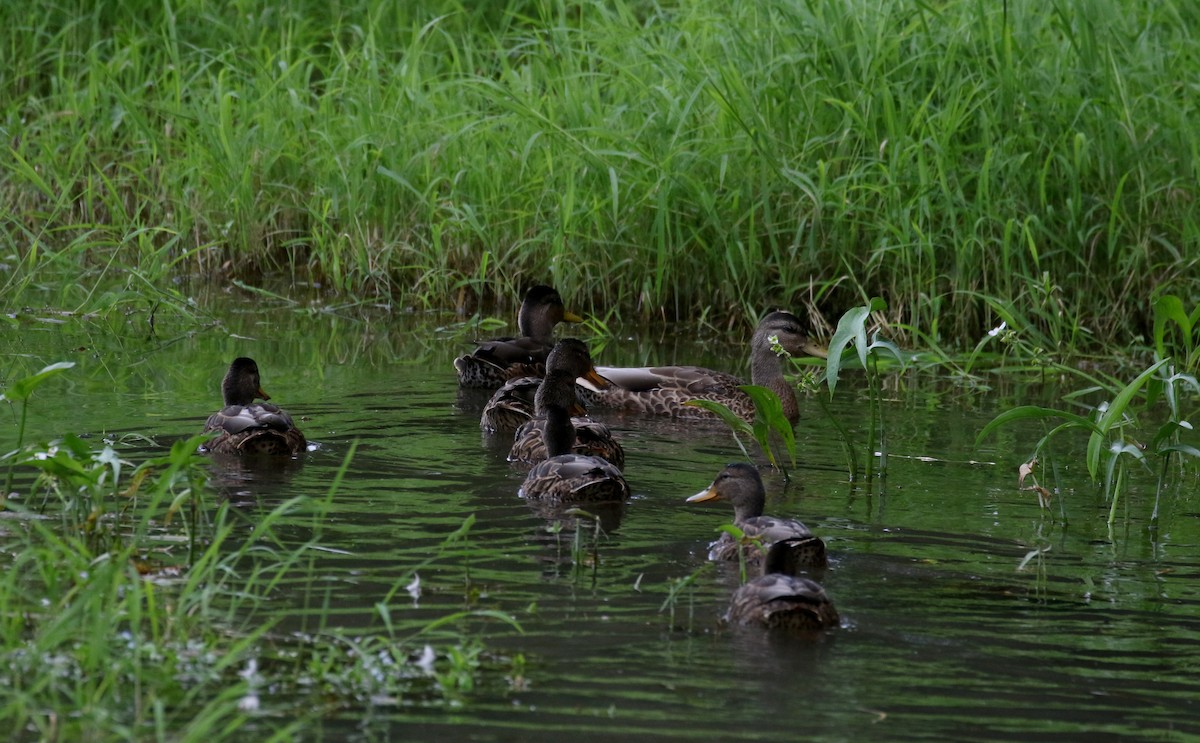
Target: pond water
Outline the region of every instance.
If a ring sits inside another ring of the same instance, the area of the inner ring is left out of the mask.
[[[7,377],[66,359],[79,365],[37,400],[30,438],[138,432],[152,442],[127,445],[131,459],[159,452],[199,428],[219,403],[219,382],[231,358],[250,354],[262,368],[264,388],[298,419],[315,448],[286,470],[217,470],[213,482],[248,518],[296,495],[324,496],[351,449],[357,447],[321,529],[314,581],[298,580],[276,593],[282,633],[341,627],[381,632],[376,603],[386,602],[396,626],[414,628],[463,609],[508,612],[521,628],[485,618],[466,620],[485,646],[483,681],[453,705],[383,704],[312,719],[307,738],[501,741],[628,736],[689,739],[1039,739],[1055,737],[1186,739],[1200,734],[1200,528],[1192,479],[1163,501],[1159,529],[1150,529],[1154,479],[1140,475],[1111,533],[1103,492],[1088,483],[1081,456],[1059,455],[1068,525],[1039,509],[1036,497],[1016,488],[1016,471],[1042,430],[1011,428],[974,448],[975,433],[999,411],[1024,402],[1031,392],[966,390],[927,374],[889,382],[884,409],[890,453],[886,483],[848,485],[842,449],[815,398],[801,397],[801,461],[790,484],[768,475],[768,513],[799,517],[827,542],[832,564],[822,580],[844,623],[814,640],[723,626],[720,620],[739,578],[733,565],[706,567],[707,544],[732,514],[724,505],[684,505],[729,461],[744,458],[724,426],[604,416],[623,441],[633,498],[587,554],[572,556],[575,526],[555,524],[515,495],[524,473],[505,462],[506,447],[480,434],[478,416],[487,395],[459,392],[450,360],[470,346],[437,327],[446,317],[346,317],[334,312],[233,302],[202,327],[160,321],[152,332],[143,313],[102,326],[70,319],[4,328]],[[611,341],[597,356],[615,366],[681,360],[745,373],[742,340],[663,333]],[[829,409],[854,429],[865,419],[863,390],[850,372]],[[298,517],[279,531],[299,544],[313,536],[311,519]],[[663,608],[678,580],[699,572],[669,610]],[[467,538],[443,549],[444,540],[473,516]],[[420,597],[396,588],[417,568]],[[265,696],[263,706],[289,710],[289,700]],[[1028,552],[1045,551],[1018,570]]]

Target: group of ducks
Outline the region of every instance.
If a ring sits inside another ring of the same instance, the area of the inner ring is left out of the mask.
[[[622,503],[631,493],[623,474],[624,450],[605,424],[583,416],[589,406],[676,417],[704,417],[712,413],[686,402],[699,399],[720,402],[744,420],[752,421],[756,410],[740,379],[730,374],[694,366],[623,368],[594,366],[587,345],[576,339],[553,340],[554,327],[562,321],[579,322],[583,319],[567,311],[557,290],[539,285],[527,292],[518,315],[519,336],[481,342],[473,353],[454,359],[460,386],[497,390],[484,408],[480,425],[491,434],[514,434],[509,459],[532,465],[518,493],[524,498],[558,505]],[[727,465],[707,488],[687,499],[687,503],[721,499],[731,502],[740,538],[725,531],[711,546],[711,560],[741,560],[756,577],[743,584],[732,596],[728,621],[808,631],[835,626],[840,618],[820,584],[801,573],[820,573],[827,565],[825,544],[799,521],[764,516],[765,489],[757,468],[745,462]],[[209,417],[204,431],[215,433],[204,448],[217,454],[295,456],[306,449],[306,440],[287,413],[266,401],[256,362],[244,357],[233,361],[222,383],[225,407]],[[798,419],[798,404],[774,345],[792,354],[825,355],[808,337],[797,317],[778,310],[762,318],[751,340],[751,382],[775,391],[791,424]]]

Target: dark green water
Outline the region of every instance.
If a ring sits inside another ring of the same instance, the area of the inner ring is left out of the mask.
[[[898,739],[1025,740],[1071,737],[1182,740],[1200,736],[1200,533],[1193,478],[1164,501],[1159,530],[1149,530],[1154,479],[1136,474],[1129,506],[1110,534],[1104,495],[1088,482],[1081,458],[1059,457],[1069,527],[1044,515],[1032,494],[1016,490],[1016,472],[1041,430],[1006,431],[974,450],[975,433],[1000,410],[1027,401],[1015,392],[966,392],[928,375],[890,386],[885,406],[891,458],[885,489],[848,486],[840,448],[814,399],[802,399],[802,463],[792,485],[768,479],[768,512],[801,518],[827,541],[833,563],[822,580],[845,623],[814,642],[725,627],[718,621],[738,578],[730,565],[706,570],[670,613],[660,611],[672,583],[706,565],[706,545],[732,516],[725,508],[683,505],[727,462],[742,457],[723,426],[609,418],[624,443],[633,498],[599,546],[595,572],[572,563],[570,526],[556,536],[550,523],[515,495],[523,476],[477,428],[484,396],[458,392],[450,361],[467,346],[437,331],[438,317],[380,317],[367,321],[307,310],[262,310],[246,304],[219,315],[216,325],[146,328],[144,314],[106,323],[32,321],[3,329],[6,379],[67,359],[79,365],[37,398],[31,436],[145,434],[155,443],[128,445],[131,458],[145,457],[194,432],[219,404],[219,381],[231,357],[249,354],[258,360],[272,398],[298,417],[315,450],[285,472],[218,470],[215,483],[249,518],[294,495],[323,496],[355,440],[358,448],[322,532],[315,582],[297,580],[276,593],[284,631],[379,627],[375,606],[472,514],[470,537],[419,569],[422,592],[415,600],[402,590],[388,601],[393,622],[414,628],[464,608],[511,613],[524,632],[495,621],[471,620],[486,649],[482,683],[456,704],[382,703],[318,717],[306,728],[311,739],[497,740],[634,738],[894,740]],[[663,336],[640,344],[624,339],[599,354],[605,364],[677,360],[743,371],[741,347]],[[847,426],[861,421],[864,398],[851,377],[831,407]],[[299,518],[280,532],[299,543],[313,534],[309,520]],[[511,657],[524,656],[523,683],[509,683]],[[263,707],[293,714],[289,701],[263,694]],[[1047,549],[1023,571],[1016,569],[1030,549]]]

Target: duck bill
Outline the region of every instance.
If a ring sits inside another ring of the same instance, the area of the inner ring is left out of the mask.
[[[569,414],[573,417],[578,417],[586,415],[587,409],[583,405],[578,402],[574,402],[569,408]]]
[[[260,387],[256,391],[257,396],[262,400],[267,401],[271,399],[269,395]]]
[[[593,367],[584,374],[583,378],[587,380],[599,389],[608,389],[612,387],[613,383],[598,373],[594,367]]]
[[[801,350],[808,355],[824,359],[828,359],[829,353],[828,348],[822,346],[811,340],[808,340],[801,346]]]
[[[711,486],[687,498],[685,502],[691,503],[707,501],[717,499],[719,498],[716,488]]]
[[[563,321],[573,323],[580,323],[584,322],[584,318],[581,316],[569,311],[564,310]]]

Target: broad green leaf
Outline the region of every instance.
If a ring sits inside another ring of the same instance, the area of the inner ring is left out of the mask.
[[[17,380],[12,383],[4,395],[0,395],[0,399],[25,402],[34,390],[48,379],[74,366],[75,362],[58,362],[45,367],[34,375]]]
[[[1125,412],[1133,398],[1150,377],[1170,360],[1162,359],[1143,372],[1120,391],[1098,419],[1088,443],[1087,452],[1087,464],[1090,477],[1095,481],[1098,473],[1104,439],[1123,417]]]
[[[735,432],[753,436],[754,432],[749,424],[731,411],[728,407],[721,403],[710,400],[698,399],[692,399],[683,404],[704,409],[715,414]]]
[[[1200,458],[1200,450],[1193,446],[1182,444],[1175,444],[1162,447],[1156,450],[1157,454],[1162,455],[1171,452],[1175,452],[1187,455],[1196,458]]]
[[[791,462],[795,467],[796,449],[794,428],[784,413],[782,403],[778,395],[769,389],[758,385],[743,385],[738,387],[750,396],[755,405],[758,415],[756,419],[755,432],[761,446],[771,459],[773,464],[777,464],[774,455],[771,451],[769,434],[759,432],[758,422],[763,421],[767,429],[777,432],[784,444]]]
[[[1096,426],[1090,419],[1065,411],[1037,406],[1020,406],[1001,413],[991,420],[978,434],[975,443],[976,447],[990,434],[998,428],[1020,420],[1055,418],[1061,418],[1068,421],[1056,430],[1072,427],[1081,427],[1096,432]]]
[[[1168,355],[1165,349],[1165,327],[1168,320],[1172,320],[1179,325],[1183,335],[1183,343],[1189,343],[1191,339],[1193,320],[1185,311],[1182,301],[1177,295],[1162,295],[1155,301],[1153,334],[1155,347],[1160,359],[1165,359]]]
[[[826,364],[826,379],[831,395],[834,393],[838,379],[844,350],[852,343],[859,357],[861,366],[865,369],[867,365],[867,355],[871,347],[866,336],[866,325],[871,312],[886,310],[886,304],[880,297],[872,297],[867,305],[853,308],[844,313],[839,322],[828,348],[828,358]],[[898,349],[896,349],[897,358],[900,358]]]
[[[892,342],[887,340],[880,340],[877,332],[872,342],[868,348],[868,352],[873,353],[878,349],[882,349],[890,352],[900,365],[902,369],[906,364],[906,360],[904,355],[900,349]]]
[[[861,306],[850,309],[842,315],[828,348],[829,352],[826,368],[826,380],[832,397],[838,380],[843,352],[856,338],[861,338],[862,342],[858,347],[860,359],[865,369],[866,363],[866,342],[865,323],[870,313],[870,306]]]

